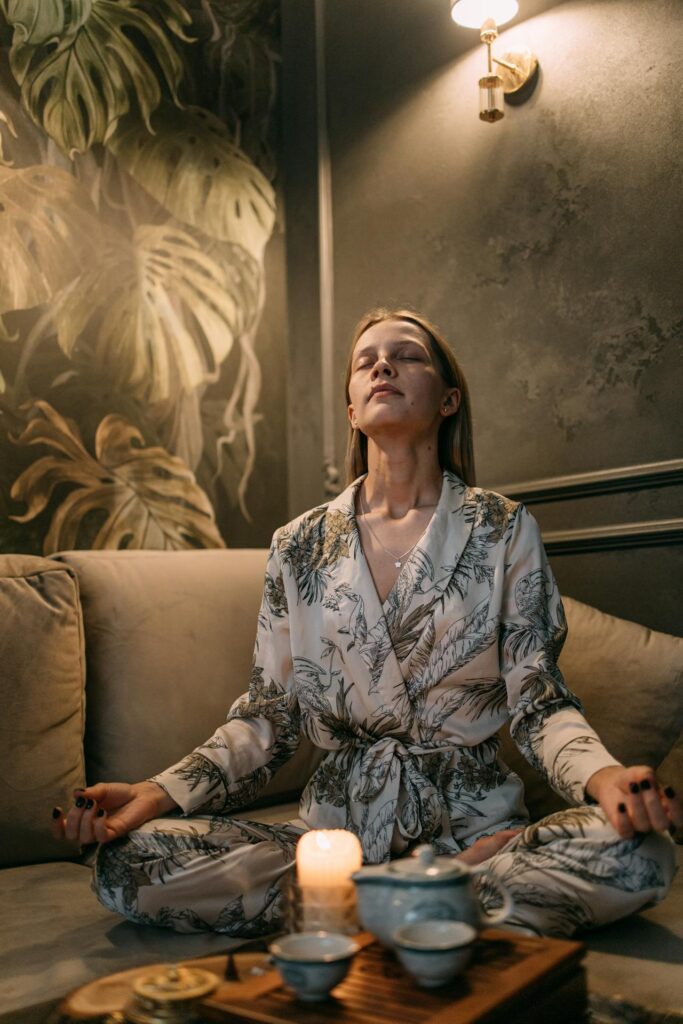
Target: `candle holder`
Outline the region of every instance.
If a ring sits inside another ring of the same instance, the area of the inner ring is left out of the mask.
[[[285,927],[288,932],[329,931],[348,935],[357,933],[360,929],[357,916],[356,903],[356,891],[353,883],[336,886],[302,886],[292,877],[285,889]]]

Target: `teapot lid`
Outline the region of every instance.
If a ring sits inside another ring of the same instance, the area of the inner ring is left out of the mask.
[[[426,882],[435,882],[452,881],[456,879],[463,879],[470,874],[468,867],[454,858],[436,857],[432,846],[428,844],[423,844],[415,848],[410,857],[397,859],[391,862],[388,867],[389,871],[411,881]]]

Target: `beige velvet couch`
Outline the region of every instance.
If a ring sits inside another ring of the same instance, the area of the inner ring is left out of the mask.
[[[153,961],[199,956],[238,945],[219,935],[179,935],[166,930],[134,926],[103,909],[89,890],[90,854],[52,841],[48,824],[53,804],[67,806],[74,787],[100,780],[139,780],[169,765],[212,733],[234,699],[247,688],[266,557],[265,550],[175,552],[67,552],[49,559],[0,555],[0,900],[0,1017],[20,1024],[41,1021],[63,993],[98,976]],[[570,633],[560,662],[569,683],[585,702],[587,715],[613,753],[623,761],[662,764],[661,775],[683,793],[683,692],[683,641],[607,615],[569,598],[565,601]],[[683,873],[679,873],[674,891],[663,904],[588,936],[589,988],[598,995],[615,996],[664,1011],[683,1010]],[[294,816],[295,797],[316,763],[316,752],[307,745],[278,774],[256,808],[241,813],[267,822]],[[562,804],[523,763],[507,739],[503,756],[526,778],[529,810],[534,818]]]

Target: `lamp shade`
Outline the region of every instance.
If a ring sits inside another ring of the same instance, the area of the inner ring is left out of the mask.
[[[493,20],[497,26],[503,25],[518,13],[519,6],[517,0],[457,0],[452,4],[451,15],[454,21],[461,26],[479,29],[487,19]]]

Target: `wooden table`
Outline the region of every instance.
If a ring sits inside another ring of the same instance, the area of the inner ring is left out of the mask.
[[[214,994],[202,1003],[201,1021],[222,1024],[285,1024],[476,1024],[580,1024],[585,1020],[587,1002],[582,945],[578,942],[536,938],[510,932],[485,929],[476,944],[474,957],[465,972],[450,984],[436,989],[420,989],[391,952],[384,949],[366,932],[354,937],[361,947],[345,980],[337,986],[327,1000],[315,1003],[303,1002],[286,986],[264,952],[247,951],[186,961],[190,965],[215,972],[222,981]],[[152,964],[105,977],[81,987],[64,1000],[58,1020],[67,1023],[104,1020],[107,1013],[121,1012],[131,999],[133,980],[150,972]]]
[[[465,973],[446,986],[435,989],[419,989],[395,957],[365,932],[356,937],[362,949],[353,962],[348,976],[323,1003],[300,1002],[274,969],[254,978],[240,967],[240,953],[234,954],[235,967],[243,980],[224,983],[215,995],[204,1003],[205,1020],[227,1024],[247,1021],[262,1024],[443,1024],[576,1024],[585,1020],[587,1003],[585,974],[581,963],[584,951],[581,943],[532,937],[488,929],[481,934],[473,960]]]

